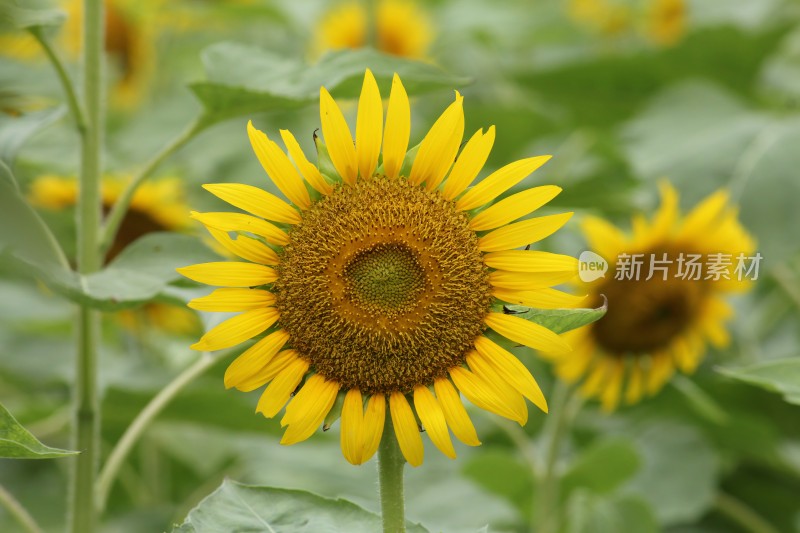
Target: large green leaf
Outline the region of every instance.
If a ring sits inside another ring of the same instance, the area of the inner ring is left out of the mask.
[[[25,7],[19,6],[20,2],[13,0],[0,0],[0,29],[24,29],[37,27],[56,26],[61,24],[65,18],[65,14],[62,10],[50,8],[48,4],[39,0],[25,0]]]
[[[33,134],[51,124],[63,116],[66,110],[63,106],[53,108],[26,114],[18,117],[13,117],[0,113],[0,161],[4,162],[12,168],[17,153],[22,146]]]
[[[513,315],[533,322],[543,326],[557,333],[563,333],[589,324],[598,320],[604,316],[607,310],[607,304],[595,309],[589,308],[563,309],[536,309],[513,305],[508,305],[504,306],[506,311]]]
[[[634,445],[628,440],[617,438],[613,438],[595,443],[580,455],[565,474],[562,481],[562,489],[566,495],[578,488],[588,489],[599,494],[610,493],[634,475],[640,467],[639,455]]]
[[[445,88],[455,88],[469,82],[466,78],[450,75],[431,64],[391,56],[369,49],[337,51],[326,55],[313,65],[279,55],[255,46],[227,42],[212,45],[203,52],[203,60],[208,80],[194,83],[190,87],[204,106],[203,124],[210,124],[233,117],[269,111],[296,108],[318,100],[320,87],[324,86],[337,97],[354,97],[359,93],[365,69],[370,68],[387,96],[393,73],[399,73],[408,92],[412,94]]]
[[[651,509],[643,500],[634,496],[630,496],[610,499],[605,499],[586,491],[576,491],[568,502],[566,517],[567,525],[565,529],[566,533],[655,533],[659,531],[658,525]]]
[[[225,531],[279,532],[284,533],[298,532],[353,531],[380,531],[382,526],[380,517],[346,500],[326,498],[304,491],[244,485],[226,479],[221,486],[191,511],[182,525],[174,529],[172,533],[214,533]],[[426,531],[422,526],[408,523],[406,531],[420,533]]]
[[[0,457],[5,458],[34,459],[59,458],[76,454],[79,452],[49,447],[43,444],[28,431],[0,404]]]
[[[739,368],[731,368],[717,367],[718,371],[727,376],[782,394],[786,401],[793,404],[800,405],[800,357],[758,363],[750,366]]]

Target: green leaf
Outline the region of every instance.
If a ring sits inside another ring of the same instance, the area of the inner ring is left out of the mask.
[[[569,494],[574,490],[580,488],[588,489],[599,494],[610,493],[630,478],[638,471],[641,462],[636,448],[630,441],[618,438],[613,438],[595,443],[580,455],[564,476],[561,485],[565,495]]]
[[[497,449],[488,448],[484,451],[468,460],[463,469],[464,475],[490,492],[505,498],[515,505],[522,516],[529,518],[532,510],[531,504],[536,486],[531,469],[519,460],[516,454]]]
[[[568,533],[615,533],[624,532],[647,533],[657,533],[659,528],[650,506],[642,500],[634,496],[609,499],[605,499],[586,491],[578,491],[570,498],[567,508],[567,526],[565,530]]]
[[[5,162],[8,166],[12,167],[18,151],[28,139],[32,135],[61,118],[67,110],[63,105],[50,109],[26,114],[18,117],[12,117],[5,114],[0,114],[0,162]]]
[[[34,459],[59,458],[76,454],[80,452],[49,447],[43,444],[29,432],[0,404],[0,457],[5,458]]]
[[[602,306],[595,309],[589,308],[567,309],[534,309],[516,305],[505,305],[504,309],[515,316],[526,319],[543,326],[559,334],[587,325],[598,320],[604,316],[607,310],[607,302]]]
[[[26,7],[20,7],[16,1],[12,0],[0,0],[0,29],[25,29],[29,28],[61,25],[67,16],[63,11],[58,9],[48,8],[48,4],[35,0],[26,0]]]
[[[270,111],[297,108],[318,100],[320,87],[324,85],[335,96],[345,98],[359,95],[365,69],[370,68],[387,96],[393,73],[399,74],[408,93],[415,94],[446,88],[452,89],[470,82],[467,78],[450,75],[431,64],[390,56],[370,49],[346,50],[329,53],[314,65],[273,53],[260,47],[227,42],[215,44],[204,50],[202,57],[208,80],[194,83],[189,86],[204,107],[203,124],[210,124],[238,116]]]
[[[800,357],[796,358],[789,358],[759,363],[750,366],[739,368],[729,368],[717,367],[718,371],[726,376],[782,394],[785,400],[791,404],[800,405]]]
[[[717,485],[718,461],[713,450],[707,440],[690,426],[661,422],[653,425],[632,428],[634,440],[641,458],[641,467],[622,491],[627,494],[641,498],[650,504],[662,526],[690,522],[699,518],[712,506]]]
[[[283,533],[315,531],[380,531],[382,526],[380,517],[346,500],[326,498],[304,491],[252,486],[226,480],[222,485],[189,513],[184,523],[173,530],[173,533],[216,533],[222,531],[279,531]],[[420,533],[427,531],[422,526],[409,523],[406,531]]]

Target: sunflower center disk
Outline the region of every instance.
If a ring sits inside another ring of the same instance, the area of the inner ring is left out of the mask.
[[[426,286],[426,278],[425,271],[413,250],[404,244],[380,244],[358,251],[344,268],[345,292],[347,299],[357,306],[368,312],[394,318],[411,309],[419,299]]]
[[[670,347],[672,341],[681,335],[696,318],[703,295],[707,289],[706,282],[699,280],[683,279],[677,267],[679,252],[667,251],[667,265],[664,271],[654,271],[653,277],[647,280],[650,269],[651,251],[645,254],[639,279],[619,280],[612,278],[607,281],[597,290],[597,294],[604,294],[608,300],[608,310],[604,318],[591,325],[592,335],[600,347],[610,354],[622,356],[649,353]],[[662,261],[664,250],[652,251],[657,261]]]
[[[311,361],[317,372],[347,388],[355,387],[366,393],[410,392],[417,384],[430,384],[435,378],[445,376],[449,368],[462,363],[475,338],[484,330],[483,322],[491,302],[491,287],[474,232],[468,228],[468,219],[437,192],[429,193],[408,184],[405,179],[390,179],[378,176],[353,186],[342,186],[307,210],[301,223],[293,227],[278,268],[279,278],[275,284],[282,327],[290,333],[292,346]]]

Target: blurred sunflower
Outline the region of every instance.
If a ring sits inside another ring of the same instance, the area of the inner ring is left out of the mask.
[[[149,233],[163,231],[181,231],[187,228],[186,215],[187,209],[180,180],[176,178],[166,178],[161,180],[146,182],[139,187],[133,197],[128,211],[122,221],[117,235],[106,256],[106,263],[110,262],[135,240]],[[183,308],[154,302],[143,306],[144,312],[124,311],[119,313],[120,320],[128,327],[134,328],[141,324],[142,318],[148,324],[173,333],[189,333],[197,331],[199,324],[196,316]],[[33,205],[52,211],[61,211],[73,208],[77,204],[78,192],[78,183],[75,178],[53,175],[44,175],[34,180],[31,186],[29,198]],[[130,178],[108,177],[102,183],[102,210],[106,214],[118,199]]]
[[[146,92],[147,87],[152,79],[156,59],[153,17],[156,13],[160,0],[142,2],[134,0],[105,0],[105,49],[111,61],[114,84],[112,94],[113,103],[122,107],[130,107],[139,102]],[[81,50],[82,34],[83,0],[59,0],[57,5],[67,13],[65,21],[57,36],[56,46],[71,61],[77,61]],[[31,35],[25,33],[0,35],[0,55],[26,61],[43,58],[44,54]]]
[[[571,18],[581,25],[595,32],[609,37],[620,35],[630,30],[632,25],[632,14],[629,6],[605,0],[570,0],[568,7],[568,12]]]
[[[560,378],[571,383],[582,381],[581,392],[585,397],[599,397],[605,410],[614,410],[623,399],[626,404],[636,403],[645,395],[655,395],[677,370],[686,373],[693,373],[705,354],[707,342],[716,347],[724,347],[730,342],[724,323],[734,313],[724,298],[729,293],[746,290],[750,284],[735,273],[739,254],[750,256],[755,248],[754,241],[737,220],[737,210],[729,205],[727,192],[719,191],[709,196],[683,218],[678,207],[678,193],[665,181],[660,186],[663,204],[649,223],[642,215],[633,219],[633,233],[630,237],[601,218],[587,217],[581,226],[590,248],[609,261],[609,274],[601,282],[581,284],[590,295],[589,305],[600,306],[607,297],[608,309],[605,317],[590,325],[564,335],[575,350],[567,356],[549,355]],[[703,262],[716,272],[703,272]]]
[[[686,0],[653,0],[650,5],[646,17],[646,27],[645,34],[650,40],[659,45],[664,46],[670,46],[675,44],[682,38],[686,31],[687,19],[687,11]]]
[[[424,58],[433,37],[432,27],[426,13],[415,3],[408,0],[382,0],[377,3],[375,15],[375,42],[374,47],[383,52],[393,55],[412,58]],[[340,4],[324,15],[317,28],[314,49],[317,56],[325,51],[352,48],[360,48],[368,45],[371,21],[363,2],[353,1]]]
[[[448,430],[468,446],[480,444],[457,390],[480,407],[524,425],[528,415],[524,397],[546,411],[546,401],[533,377],[518,359],[484,334],[487,327],[512,341],[535,349],[566,353],[570,348],[555,332],[501,311],[500,301],[540,307],[571,306],[576,297],[549,288],[577,275],[576,258],[515,248],[543,239],[565,224],[572,212],[518,221],[558,195],[560,187],[543,186],[520,192],[482,209],[546,162],[550,156],[533,157],[506,165],[468,189],[487,159],[496,135],[493,127],[475,132],[458,155],[464,131],[463,98],[458,94],[420,143],[412,164],[405,161],[410,129],[410,103],[399,77],[395,74],[384,123],[381,95],[372,73],[367,69],[358,106],[355,142],[339,107],[323,87],[320,99],[321,128],[335,172],[328,178],[307,160],[292,133],[282,129],[280,133],[289,155],[263,133],[248,123],[249,140],[266,173],[294,206],[256,187],[236,184],[205,185],[211,193],[254,216],[238,213],[193,213],[217,240],[247,262],[206,263],[178,269],[184,276],[204,284],[226,286],[188,304],[196,310],[242,312],[206,333],[192,348],[200,350],[221,350],[268,332],[227,367],[224,385],[248,392],[269,384],[258,402],[257,411],[272,418],[289,402],[280,424],[288,427],[280,443],[293,444],[311,437],[335,405],[341,405],[341,445],[345,459],[356,465],[374,455],[383,432],[387,405],[400,447],[408,462],[417,467],[424,459],[417,417],[435,445],[448,457],[456,457]]]

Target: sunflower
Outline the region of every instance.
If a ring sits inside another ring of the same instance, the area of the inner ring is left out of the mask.
[[[153,19],[158,1],[138,2],[131,0],[105,0],[105,50],[110,60],[115,82],[112,94],[113,102],[122,107],[130,107],[140,100],[152,78],[156,55],[154,46]],[[83,0],[59,0],[58,5],[66,14],[65,22],[58,34],[56,44],[69,60],[76,61],[80,54],[82,39]],[[26,61],[45,57],[39,46],[29,34],[0,34],[0,55]]]
[[[594,32],[607,36],[616,36],[624,34],[632,28],[632,14],[629,6],[607,0],[570,0],[567,8],[569,16],[580,25]]]
[[[683,36],[686,30],[687,8],[685,0],[653,0],[649,7],[646,17],[646,27],[645,34],[650,40],[659,45],[664,46],[670,46],[676,44]]]
[[[187,228],[186,216],[187,208],[183,198],[181,182],[176,178],[164,178],[142,184],[133,196],[129,209],[122,221],[117,235],[106,256],[106,263],[110,262],[135,240],[149,233],[163,231],[181,231]],[[197,317],[183,308],[154,302],[144,305],[142,314],[129,311],[119,312],[118,316],[123,325],[131,329],[139,327],[143,320],[148,324],[173,333],[192,333],[198,330]],[[44,175],[35,179],[31,185],[29,199],[33,205],[51,211],[62,211],[73,208],[77,204],[78,192],[78,183],[75,178],[55,175]],[[103,181],[102,194],[102,210],[106,214],[118,199],[130,177],[109,176]]]
[[[666,182],[661,182],[662,205],[650,222],[640,215],[633,220],[633,234],[629,236],[602,219],[589,217],[583,221],[582,229],[590,248],[609,261],[608,274],[601,280],[581,286],[589,295],[589,305],[601,305],[607,297],[608,309],[604,317],[587,327],[564,334],[575,350],[567,356],[552,355],[557,375],[566,382],[582,382],[580,390],[585,397],[598,397],[606,411],[614,410],[622,400],[629,405],[638,402],[643,396],[656,394],[677,370],[691,374],[702,359],[708,343],[721,349],[730,342],[724,323],[734,313],[724,298],[726,294],[746,290],[750,284],[737,271],[739,258],[751,257],[755,247],[753,240],[737,220],[737,210],[729,205],[727,192],[719,191],[706,198],[684,217],[679,212],[677,192]]]
[[[375,18],[375,48],[383,52],[393,55],[412,58],[424,58],[432,39],[432,28],[428,18],[416,3],[406,0],[382,0],[377,3]],[[315,52],[319,54],[325,51],[352,48],[360,48],[368,45],[369,28],[373,24],[363,2],[353,1],[340,4],[327,13],[320,22],[316,31]]]
[[[360,465],[375,453],[384,428],[387,405],[400,447],[410,465],[421,465],[424,451],[417,419],[435,444],[447,457],[456,457],[447,427],[466,445],[479,445],[476,432],[459,397],[458,389],[475,405],[524,425],[528,417],[525,397],[545,411],[545,397],[524,365],[496,342],[496,334],[534,349],[566,353],[570,348],[558,335],[539,325],[502,312],[502,302],[541,307],[565,307],[576,298],[549,287],[575,277],[578,263],[573,257],[517,248],[547,237],[567,222],[572,212],[520,220],[559,194],[558,186],[537,186],[483,208],[546,162],[550,156],[533,157],[506,165],[468,189],[488,157],[496,135],[493,127],[475,132],[458,155],[465,126],[461,94],[440,116],[414,152],[407,154],[410,128],[409,100],[399,77],[394,75],[385,121],[380,93],[373,74],[367,69],[358,106],[354,143],[346,120],[327,90],[321,88],[320,105],[321,128],[335,173],[327,177],[307,159],[292,133],[280,130],[288,155],[267,135],[248,124],[250,144],[269,177],[292,204],[249,184],[206,184],[206,190],[248,213],[193,213],[217,240],[247,262],[206,263],[178,269],[184,276],[204,284],[225,286],[188,304],[197,310],[241,312],[205,334],[192,348],[217,351],[267,333],[231,363],[224,376],[225,387],[248,392],[269,384],[261,395],[256,411],[273,418],[289,402],[280,424],[287,427],[280,443],[293,444],[311,437],[335,405],[341,406],[341,446],[346,460]]]

